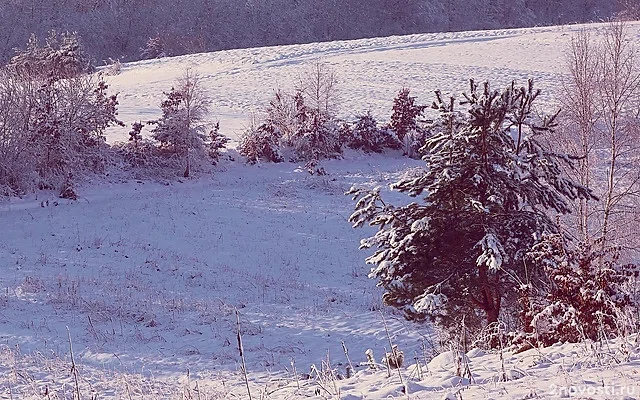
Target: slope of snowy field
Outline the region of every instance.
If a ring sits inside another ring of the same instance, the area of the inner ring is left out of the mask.
[[[372,230],[351,228],[347,220],[354,203],[344,193],[351,185],[385,186],[423,165],[394,153],[370,156],[350,152],[344,159],[323,162],[328,176],[312,176],[294,163],[248,166],[239,159],[223,161],[214,174],[167,183],[106,181],[83,186],[78,201],[61,200],[49,192],[0,202],[0,399],[73,399],[78,386],[82,398],[151,399],[248,399],[237,344],[238,320],[252,399],[362,399],[407,398],[413,399],[640,398],[640,348],[637,337],[595,345],[561,345],[514,355],[472,350],[467,354],[472,381],[457,378],[454,357],[429,326],[409,322],[381,304],[381,290],[367,277],[366,252],[358,250],[359,240]],[[460,92],[472,77],[501,85],[533,77],[544,91],[542,101],[551,110],[555,105],[564,67],[563,49],[579,26],[495,31],[447,33],[228,51],[125,64],[120,75],[108,77],[110,87],[119,93],[121,119],[126,123],[157,118],[162,95],[188,66],[199,73],[212,102],[211,117],[235,143],[253,115],[259,115],[276,88],[290,89],[312,61],[321,60],[336,70],[339,80],[341,116],[347,118],[369,109],[381,121],[388,120],[394,95],[405,85],[424,103],[431,101],[433,90]],[[377,362],[389,347],[389,337],[406,354],[406,366],[388,376],[385,368],[367,369],[365,351],[372,348]],[[109,130],[109,142],[126,140],[128,127]],[[640,24],[631,24],[631,36],[640,44]],[[355,368],[355,376],[344,380],[349,359]]]
[[[513,80],[523,84],[531,77],[543,91],[542,102],[553,102],[559,92],[560,76],[564,70],[565,57],[564,52],[572,34],[585,26],[563,26],[510,30],[440,33],[274,47],[233,50],[132,63],[124,66],[121,74],[109,79],[112,89],[120,93],[120,118],[129,124],[137,120],[147,120],[159,117],[163,91],[168,91],[188,67],[201,75],[201,80],[212,100],[211,119],[221,121],[221,131],[234,139],[249,125],[252,116],[259,117],[277,89],[291,90],[314,61],[320,61],[335,70],[339,82],[338,87],[341,117],[348,119],[369,109],[381,122],[389,119],[393,98],[402,87],[408,87],[419,101],[429,104],[433,99],[433,90],[440,90],[458,95],[468,88],[468,79],[473,78],[500,86],[507,85]],[[112,141],[127,140],[127,129],[115,129],[109,134]],[[632,37],[640,41],[637,25],[631,25]],[[593,25],[588,28],[594,31],[602,29],[604,25]]]

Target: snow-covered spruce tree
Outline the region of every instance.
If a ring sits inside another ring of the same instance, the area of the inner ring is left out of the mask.
[[[130,132],[129,133],[129,137],[128,141],[132,143],[134,149],[137,150],[139,147],[140,143],[143,139],[141,132],[142,132],[142,128],[144,127],[143,123],[139,121],[137,121],[132,124],[132,128]]]
[[[521,300],[525,301],[521,316],[524,323],[524,335],[515,340],[522,339],[529,343],[548,345],[563,341],[576,342],[586,339],[603,340],[625,334],[628,327],[627,317],[630,308],[634,305],[627,286],[631,279],[638,277],[638,266],[631,264],[620,265],[620,249],[601,250],[597,244],[592,246],[579,242],[575,244],[569,241],[565,234],[544,234],[542,238],[526,255],[528,265],[543,269],[546,279],[544,288],[535,288],[530,285],[522,286]],[[541,297],[538,293],[547,293]]]
[[[152,141],[143,137],[142,132],[144,125],[141,121],[137,121],[132,124],[127,143],[118,143],[114,144],[114,148],[118,151],[126,163],[133,168],[148,166],[149,162],[153,157],[156,149]]]
[[[189,177],[193,160],[202,160],[207,153],[205,145],[210,139],[208,126],[204,121],[211,102],[202,89],[198,75],[188,69],[170,92],[165,93],[166,99],[161,102],[162,117],[150,123],[156,126],[152,131],[152,137],[161,143],[161,149],[171,157],[177,157],[182,166],[184,177]]]
[[[299,122],[298,129],[295,133],[291,144],[295,155],[295,160],[311,162],[317,163],[320,160],[330,158],[336,158],[340,156],[342,152],[342,147],[340,141],[340,127],[337,121],[328,114],[321,112],[314,108],[308,108],[304,102],[304,97],[300,94],[297,98],[297,119]]]
[[[391,129],[383,128],[379,127],[377,122],[368,110],[368,112],[359,116],[352,127],[347,130],[343,129],[343,139],[340,140],[353,149],[358,149],[368,153],[370,152],[381,153],[387,148],[394,149],[400,149],[401,143]]]
[[[297,106],[300,102],[296,98],[299,93],[294,96],[279,89],[274,91],[274,95],[266,109],[266,119],[260,123],[254,119],[249,129],[241,136],[238,148],[239,153],[246,158],[249,163],[254,164],[259,161],[274,162],[281,162],[285,160],[282,149],[293,147],[294,137],[299,128]]]
[[[379,228],[375,236],[362,240],[361,248],[376,248],[375,253],[366,259],[373,266],[370,276],[379,280],[379,285],[385,288],[384,303],[404,310],[408,318],[419,319],[430,317],[446,326],[454,326],[463,314],[467,325],[476,327],[496,322],[502,312],[518,313],[508,306],[516,304],[517,283],[540,272],[528,270],[524,262],[525,254],[545,232],[556,232],[556,225],[548,214],[569,212],[568,200],[591,197],[589,191],[561,175],[559,164],[564,159],[540,145],[538,136],[553,129],[556,116],[536,121],[530,107],[521,106],[538,96],[531,81],[527,87],[511,86],[500,92],[491,90],[487,82],[480,88],[472,80],[470,92],[461,103],[469,108],[465,114],[456,114],[439,96],[435,106],[441,111],[440,121],[429,135],[424,147],[426,171],[418,177],[402,180],[392,185],[392,189],[405,193],[412,197],[423,196],[423,201],[397,206],[385,203],[378,189],[368,191],[352,188],[349,193],[358,201],[350,220],[356,228],[368,223]]]
[[[424,145],[425,133],[423,129],[419,126],[418,119],[423,113],[427,106],[417,104],[415,96],[410,96],[410,89],[406,88],[402,88],[399,92],[394,100],[391,118],[389,126],[396,134],[403,146],[403,152],[411,157],[418,158],[421,156],[419,149]]]
[[[220,126],[218,121],[213,126],[213,128],[209,130],[207,148],[208,146],[208,153],[209,157],[215,165],[220,159],[221,155],[221,151],[226,148],[226,146],[230,140],[228,137],[220,133]]]
[[[267,123],[263,123],[258,126],[253,126],[241,136],[237,152],[246,158],[248,163],[254,164],[262,160],[269,162],[281,162],[285,160],[280,153],[279,135],[274,126]]]

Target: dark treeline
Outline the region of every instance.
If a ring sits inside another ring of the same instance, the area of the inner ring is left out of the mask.
[[[236,48],[382,36],[427,32],[503,28],[604,20],[625,7],[616,1],[602,0],[331,0],[45,0],[2,0],[0,6],[0,61],[5,62],[14,54],[14,48],[23,47],[32,33],[43,39],[49,30],[78,32],[88,52],[94,56],[98,65],[109,58],[125,61],[154,57],[160,54],[171,55]],[[152,48],[143,55],[143,48]]]

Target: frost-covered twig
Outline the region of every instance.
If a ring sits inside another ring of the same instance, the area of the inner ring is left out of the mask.
[[[242,341],[240,324],[239,313],[237,309],[235,310],[237,322],[237,341],[238,349],[241,360],[243,373],[247,391],[248,393],[249,400],[253,400],[252,399],[249,383],[246,366]]]
[[[292,358],[291,362],[292,370],[294,377],[296,381],[296,385],[298,390],[300,389],[300,384],[299,379],[296,368],[295,363],[295,359]]]
[[[70,350],[70,356],[72,365],[71,368],[71,372],[74,378],[75,392],[76,397],[77,395],[77,400],[81,400],[81,397],[79,385],[79,381],[77,367],[75,363],[72,345],[72,341],[69,328],[68,326],[66,327],[68,334],[68,338]]]
[[[344,341],[341,341],[342,347],[348,364],[347,366],[346,377],[349,378],[353,375],[354,371],[354,369],[349,356],[348,354],[348,350],[346,346]]]
[[[404,387],[404,391],[408,398],[409,393],[408,386],[404,382],[400,368],[402,361],[401,354],[398,354],[397,346],[393,345],[388,327],[383,313],[380,312],[387,337],[389,343],[391,347],[391,353],[394,358],[397,362],[397,370],[401,385]],[[387,363],[388,368],[390,367],[389,356],[390,355],[386,354],[385,355],[387,359]]]

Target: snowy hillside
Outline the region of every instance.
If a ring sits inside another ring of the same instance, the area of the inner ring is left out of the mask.
[[[125,61],[154,58],[161,53],[171,56],[228,49],[372,37],[429,32],[508,28],[532,26],[543,26],[582,22],[606,21],[617,13],[638,18],[638,6],[635,0],[522,0],[516,1],[490,0],[371,0],[364,2],[357,0],[298,0],[293,2],[285,0],[255,0],[240,2],[233,0],[160,0],[151,2],[147,0],[104,0],[87,5],[84,0],[70,0],[35,3],[31,0],[0,1],[0,62],[4,63],[15,54],[14,49],[23,46],[33,32],[44,42],[49,30],[77,32],[89,53],[101,64],[103,60],[118,59]]]
[[[82,399],[248,399],[237,344],[238,321],[252,399],[408,399],[640,398],[640,347],[637,336],[610,342],[602,353],[588,344],[556,346],[513,355],[472,350],[467,354],[472,382],[456,377],[456,358],[428,325],[411,323],[381,304],[381,291],[367,275],[366,252],[358,250],[359,240],[371,230],[353,229],[347,221],[354,203],[342,194],[352,186],[384,186],[424,164],[393,153],[371,156],[349,152],[344,159],[323,162],[327,176],[311,176],[296,163],[246,165],[238,158],[222,161],[214,175],[164,184],[139,181],[119,182],[114,178],[81,187],[78,201],[63,200],[46,193],[0,202],[0,399],[73,399],[78,386]],[[226,51],[126,64],[119,75],[107,77],[110,88],[120,93],[119,117],[127,124],[159,117],[161,97],[188,66],[199,73],[213,103],[210,116],[234,142],[271,98],[274,88],[291,88],[308,65],[319,58],[338,72],[341,116],[345,118],[370,110],[381,122],[389,119],[393,97],[404,85],[424,103],[431,102],[433,90],[459,92],[467,87],[469,77],[499,85],[534,78],[543,91],[542,104],[553,110],[564,70],[564,50],[572,34],[583,26],[433,34]],[[392,340],[405,353],[406,364],[388,376],[385,366],[370,371],[364,351],[371,348],[378,363]],[[116,127],[107,132],[109,142],[126,140],[129,128]],[[629,26],[634,39],[640,44],[640,22]],[[349,362],[355,367],[355,376],[344,380]]]
[[[551,102],[557,90],[564,63],[563,51],[572,33],[581,30],[582,25],[544,28],[427,34],[300,45],[234,50],[131,63],[124,66],[120,75],[110,78],[111,88],[120,93],[120,117],[128,124],[139,119],[153,119],[160,115],[159,105],[164,91],[168,91],[176,78],[180,77],[186,67],[190,67],[200,74],[213,102],[211,119],[221,121],[221,132],[235,138],[249,125],[252,114],[260,114],[277,88],[290,89],[295,86],[301,74],[317,59],[336,69],[338,76],[342,117],[349,118],[370,109],[381,122],[389,119],[393,99],[401,87],[408,87],[417,98],[425,103],[433,100],[433,91],[438,89],[457,93],[468,88],[468,79],[488,80],[497,85],[505,85],[514,79],[521,82],[534,77],[538,87],[544,90],[542,101]],[[127,136],[126,128],[112,131],[111,140],[125,140]]]

